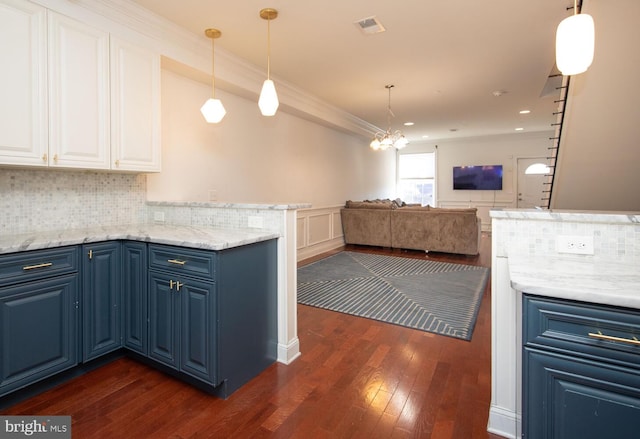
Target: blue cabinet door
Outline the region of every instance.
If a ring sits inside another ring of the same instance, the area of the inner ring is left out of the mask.
[[[215,285],[210,282],[203,282],[188,278],[181,278],[180,287],[175,289],[175,294],[181,302],[181,356],[180,369],[188,374],[212,384],[219,384],[216,382],[217,324]]]
[[[179,308],[180,302],[174,297],[173,278],[169,274],[153,271],[149,271],[149,344],[149,357],[178,370],[179,364]]]
[[[147,356],[148,352],[147,297],[147,247],[144,242],[123,242],[122,252],[123,296],[123,315],[124,347]]]
[[[78,277],[76,273],[49,279],[20,284],[10,287],[0,288],[0,396],[66,369],[73,367],[77,364],[78,343],[77,314]]]
[[[84,245],[82,249],[82,272],[83,280],[82,284],[83,344],[83,361],[87,361],[120,348],[122,344],[121,331],[121,267],[121,245],[118,241]]]
[[[611,437],[618,439],[635,439],[639,437],[640,427],[640,371],[576,357],[575,355],[564,355],[525,347],[523,402],[523,429],[525,438],[558,439],[599,439]]]

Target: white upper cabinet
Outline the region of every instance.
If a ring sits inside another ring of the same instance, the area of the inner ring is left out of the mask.
[[[160,114],[160,54],[116,37],[103,28],[57,13],[24,0],[0,0],[0,128],[0,164],[128,171],[133,172],[157,172],[161,171]]]
[[[161,166],[160,121],[160,57],[155,53],[111,36],[111,168],[120,170],[145,172],[160,171]]]
[[[109,53],[109,34],[67,17],[49,11],[49,128],[49,164],[56,167],[94,169],[110,169],[110,140]]]
[[[0,163],[16,165],[46,166],[48,162],[47,99],[47,84],[46,9],[29,2],[18,0],[0,0],[0,58],[1,62],[0,73]]]

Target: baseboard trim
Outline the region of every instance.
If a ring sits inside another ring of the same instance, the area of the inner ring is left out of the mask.
[[[297,359],[301,355],[300,348],[299,340],[296,336],[296,338],[288,344],[278,344],[278,350],[277,361],[286,365],[290,364]]]
[[[513,412],[497,406],[491,406],[489,416],[487,431],[494,434],[510,439],[515,439],[519,437],[517,432],[521,431],[521,421],[519,416]]]

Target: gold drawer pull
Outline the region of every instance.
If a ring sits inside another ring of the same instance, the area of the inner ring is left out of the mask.
[[[54,264],[50,262],[48,263],[44,263],[33,265],[28,266],[24,266],[23,269],[24,271],[41,268],[48,267],[52,266]]]
[[[640,346],[640,341],[636,338],[630,339],[612,336],[602,334],[599,330],[598,333],[588,333],[589,336],[596,339],[609,341],[620,342],[630,344],[636,346]]]
[[[181,265],[185,265],[186,263],[186,261],[179,260],[175,259],[169,259],[168,262],[174,264]]]

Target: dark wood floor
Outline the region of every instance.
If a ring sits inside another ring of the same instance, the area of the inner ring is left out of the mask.
[[[469,342],[305,306],[298,306],[299,334],[302,356],[289,366],[275,364],[224,401],[205,394],[160,372],[127,358],[119,359],[96,370],[2,411],[3,415],[72,415],[74,438],[339,438],[499,438],[486,432],[490,398],[490,285],[482,301],[472,340]],[[374,252],[416,258],[490,266],[491,238],[483,235],[480,256],[473,257],[379,249]],[[348,246],[351,251],[373,251],[369,248]]]

